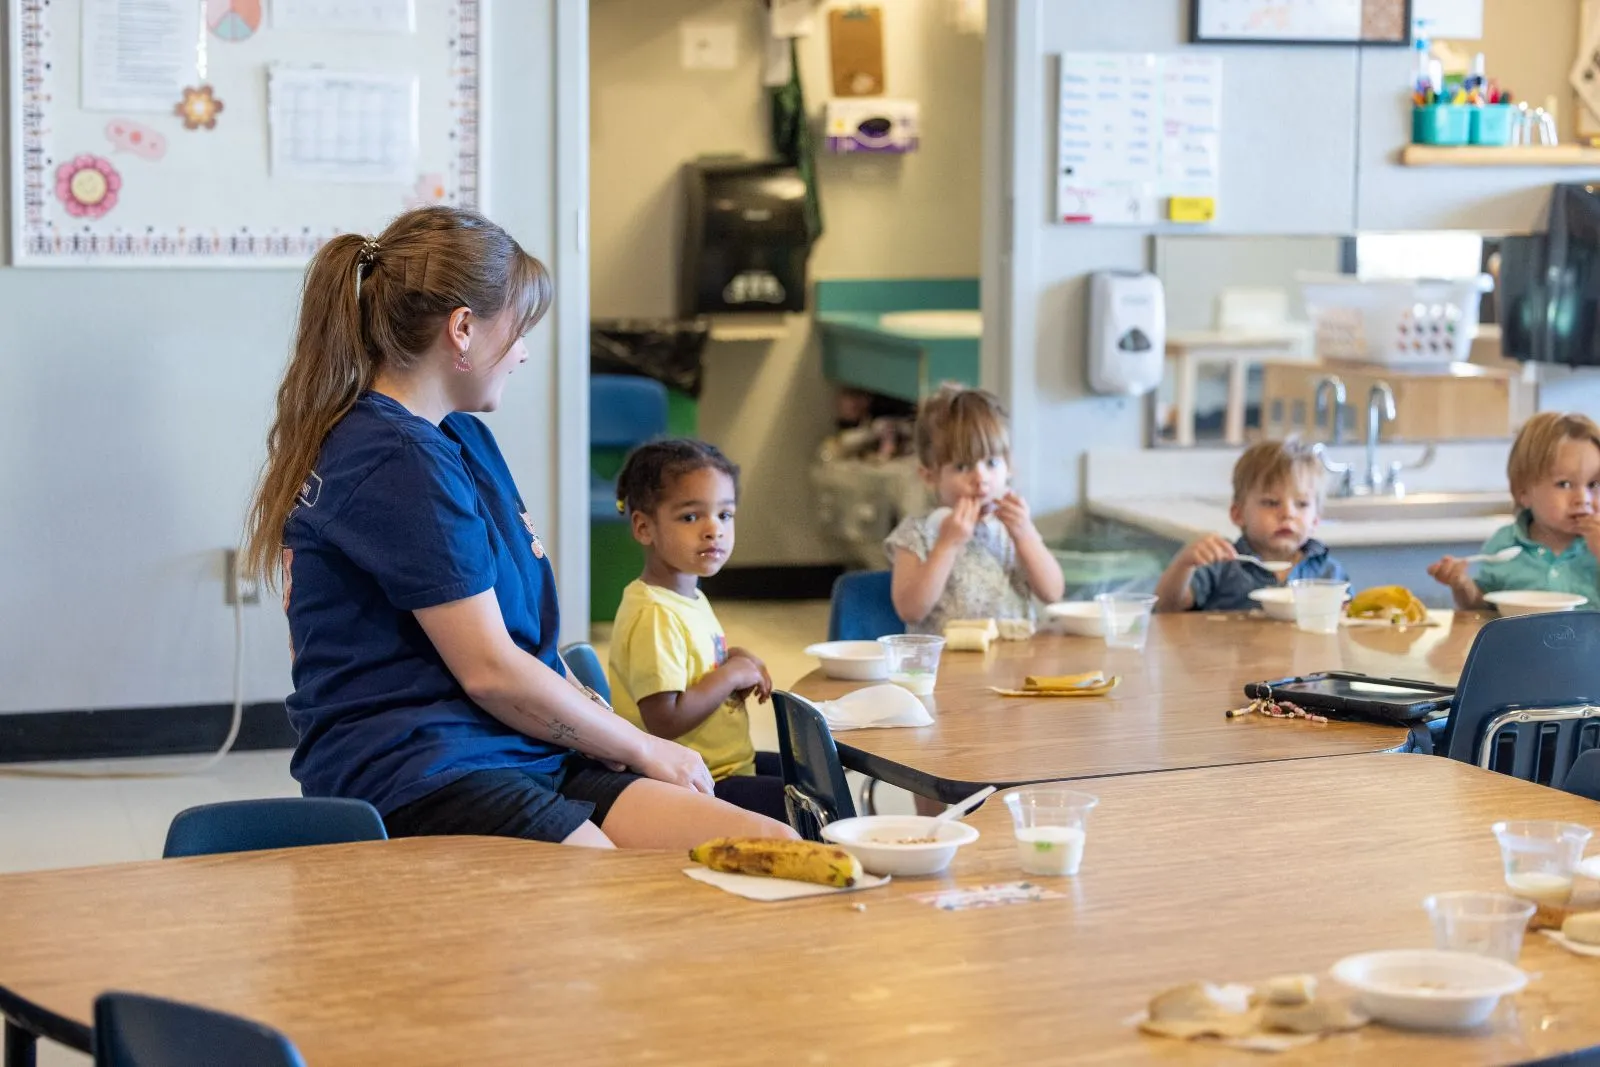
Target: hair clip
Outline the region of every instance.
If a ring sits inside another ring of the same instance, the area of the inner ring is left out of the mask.
[[[358,258],[358,264],[364,266],[375,265],[380,248],[379,244],[376,238],[369,237],[364,239]]]
[[[615,504],[618,515],[626,515],[626,505],[624,500],[618,499]]]

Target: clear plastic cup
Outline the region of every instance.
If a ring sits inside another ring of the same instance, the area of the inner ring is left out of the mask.
[[[945,643],[944,638],[936,635],[901,634],[885,636],[878,639],[885,649],[887,676],[889,681],[906,689],[919,697],[931,696],[934,692],[941,653]]]
[[[1081,864],[1086,837],[1085,823],[1089,812],[1098,804],[1098,799],[1091,795],[1063,788],[1042,786],[1022,788],[1005,794],[1004,800],[1012,815],[1020,863],[1023,871],[1029,875],[1064,876],[1077,874]]]
[[[1329,634],[1338,632],[1340,618],[1349,588],[1349,582],[1331,579],[1297,579],[1289,583],[1293,594],[1296,624],[1301,631]]]
[[[1430,896],[1422,902],[1433,924],[1435,947],[1440,950],[1468,952],[1516,963],[1519,958],[1527,925],[1537,909],[1535,905],[1518,897],[1496,893],[1470,892],[1451,892]]]
[[[1572,896],[1575,872],[1592,834],[1590,829],[1579,824],[1548,821],[1507,821],[1495,823],[1492,828],[1501,848],[1507,887],[1516,895],[1539,904],[1565,907]]]
[[[1151,595],[1127,593],[1108,593],[1095,596],[1100,607],[1106,645],[1110,647],[1143,650],[1147,643],[1152,615],[1157,598]]]

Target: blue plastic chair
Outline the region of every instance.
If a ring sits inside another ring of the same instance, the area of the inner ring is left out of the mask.
[[[837,578],[832,590],[828,635],[829,640],[874,640],[879,637],[906,632],[904,624],[895,611],[892,600],[892,571],[879,571],[846,573]]]
[[[609,703],[611,699],[611,691],[602,665],[594,648],[588,642],[575,642],[560,649],[560,654],[575,678],[582,684],[597,692]]]
[[[94,1007],[94,1063],[99,1067],[212,1067],[223,1063],[231,1067],[305,1067],[305,1060],[286,1036],[270,1027],[240,1017],[174,1001],[132,993],[107,992],[96,999]]]
[[[790,824],[801,835],[812,840],[821,840],[821,827],[831,822],[856,816],[856,812],[838,752],[821,711],[809,701],[786,691],[773,690],[772,702],[776,718],[782,774],[785,784],[785,802]]]
[[[1600,611],[1528,615],[1495,620],[1482,627],[1469,653],[1445,729],[1443,747],[1448,757],[1558,789],[1572,785],[1593,788],[1600,774],[1600,650]]]
[[[590,381],[590,449],[629,449],[666,434],[668,427],[668,399],[666,387],[654,379],[628,375],[592,375]],[[598,476],[591,471],[590,498],[590,519],[596,522],[622,522],[625,518],[617,512],[615,481]]]
[[[356,799],[291,797],[224,802],[192,807],[177,814],[170,825],[162,856],[168,858],[388,839],[380,813],[369,803]]]

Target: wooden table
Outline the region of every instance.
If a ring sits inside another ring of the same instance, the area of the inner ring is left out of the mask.
[[[1500,859],[1488,826],[1505,816],[1600,822],[1600,805],[1435,757],[1380,755],[1125,777],[1099,782],[1084,869],[1076,879],[1047,880],[1067,898],[993,909],[943,913],[911,895],[1020,878],[1004,806],[991,803],[972,818],[983,834],[943,877],[897,880],[885,889],[778,904],[749,903],[684,878],[679,854],[605,853],[490,838],[420,839],[0,876],[0,985],[85,1035],[94,996],[110,987],[170,996],[259,1019],[286,1031],[315,1067],[362,1065],[699,1063],[1112,1064],[1155,1062],[1261,1065],[1253,1055],[1147,1039],[1123,1024],[1160,989],[1195,979],[1255,981],[1285,972],[1322,972],[1347,953],[1432,943],[1420,900],[1432,891],[1499,887]],[[1600,1045],[1600,966],[1531,935],[1521,963],[1536,980],[1479,1035],[1427,1036],[1373,1027],[1291,1056],[1293,1064],[1404,1063],[1410,1066],[1513,1063]]]
[[[1100,639],[1040,636],[1028,642],[995,644],[988,654],[946,653],[942,659],[934,701],[937,722],[930,727],[846,731],[835,735],[844,766],[919,794],[952,803],[986,784],[998,785],[1383,751],[1403,745],[1407,734],[1402,728],[1358,723],[1315,724],[1248,717],[1228,721],[1223,713],[1244,703],[1244,684],[1335,669],[1454,684],[1485,615],[1437,613],[1441,626],[1405,630],[1348,628],[1336,636],[1301,633],[1291,624],[1246,615],[1158,615],[1145,653],[1108,649]],[[1059,675],[1095,669],[1122,677],[1121,687],[1104,699],[1007,699],[990,692],[990,686],[1020,687],[1025,675]],[[829,681],[817,670],[793,686],[796,693],[814,700],[832,699],[867,683]]]

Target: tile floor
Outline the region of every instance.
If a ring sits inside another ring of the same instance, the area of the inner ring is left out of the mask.
[[[0,766],[0,873],[159,858],[169,821],[178,811],[196,804],[247,798],[298,795],[298,787],[288,773],[288,751],[234,753],[204,772],[182,774],[204,758],[134,760]],[[731,643],[763,655],[776,685],[786,688],[815,666],[801,650],[826,636],[827,602],[768,603],[727,601],[716,606]],[[769,706],[752,705],[752,732],[758,748],[776,750],[775,726]],[[81,1067],[88,1059],[44,1042],[39,1055],[42,1067]],[[893,790],[879,788],[879,810],[910,810],[908,797]],[[604,660],[605,631],[595,633],[595,642]],[[168,778],[147,776],[166,771],[181,772]]]

